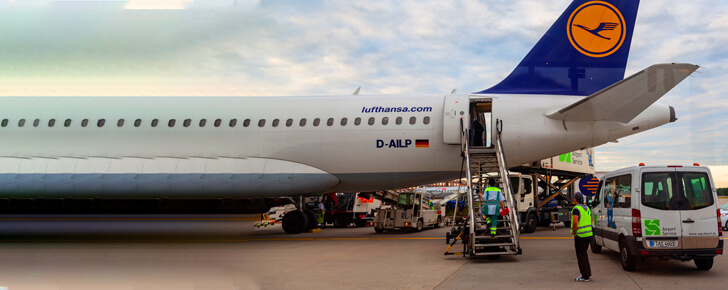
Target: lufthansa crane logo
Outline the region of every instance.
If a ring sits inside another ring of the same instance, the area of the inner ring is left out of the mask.
[[[601,1],[590,1],[583,4],[573,11],[569,19],[566,27],[569,40],[573,47],[583,54],[592,57],[605,57],[610,55],[617,51],[622,45],[626,36],[626,28],[624,18],[617,8],[607,2]]]

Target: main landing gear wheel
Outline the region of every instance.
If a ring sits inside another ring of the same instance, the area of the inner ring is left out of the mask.
[[[298,234],[306,230],[308,226],[308,218],[306,214],[302,211],[298,210],[288,212],[283,218],[282,221],[282,227],[287,234]]]
[[[311,230],[317,227],[318,225],[318,217],[316,213],[311,210],[307,209],[303,210],[308,220],[307,226],[305,230],[306,231]]]

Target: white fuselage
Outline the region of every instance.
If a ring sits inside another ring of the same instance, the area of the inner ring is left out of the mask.
[[[444,95],[275,97],[0,97],[0,197],[268,197],[340,191],[347,192],[392,189],[454,179],[459,176],[461,165],[460,145],[443,143],[443,132],[460,131],[459,127],[445,121]],[[588,122],[564,122],[550,119],[545,116],[582,98],[574,96],[518,95],[458,95],[450,97],[464,102],[461,118],[468,120],[469,99],[492,98],[492,119],[502,120],[502,139],[508,164],[514,166],[586,147],[592,147],[670,122],[670,112],[667,106],[654,104],[628,124],[604,121]]]

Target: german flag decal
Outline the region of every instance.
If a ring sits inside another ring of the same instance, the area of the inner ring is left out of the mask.
[[[429,148],[429,139],[416,139],[415,142],[415,147],[418,148]]]

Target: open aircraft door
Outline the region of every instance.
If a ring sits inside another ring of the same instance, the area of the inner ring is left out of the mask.
[[[461,119],[463,120],[463,124],[469,129],[469,95],[445,95],[444,106],[443,131],[443,142],[447,144],[461,144]]]

